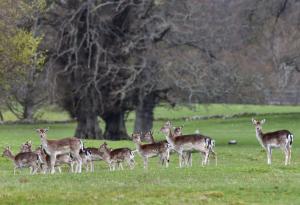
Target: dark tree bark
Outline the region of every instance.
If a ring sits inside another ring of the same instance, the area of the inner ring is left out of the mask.
[[[29,103],[24,105],[23,120],[26,121],[34,121],[34,112],[35,114],[34,106],[31,104]]]
[[[129,136],[128,136],[125,124],[125,112],[121,111],[122,112],[112,113],[105,113],[102,117],[106,124],[105,129],[104,135],[104,139],[113,140],[120,140],[129,139]]]
[[[146,96],[142,101],[137,107],[136,111],[136,115],[134,131],[137,132],[146,132],[151,130],[153,126],[153,121],[154,117],[153,113],[155,106],[157,103],[156,96],[153,94],[149,94],[151,95]]]
[[[91,113],[86,113],[85,115],[81,115],[77,120],[78,123],[77,126],[75,134],[75,137],[83,139],[103,139],[102,133],[98,122],[97,117],[95,114]]]

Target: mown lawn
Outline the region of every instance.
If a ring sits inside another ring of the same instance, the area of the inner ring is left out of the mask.
[[[158,166],[158,158],[151,159],[148,170],[143,170],[141,158],[136,156],[137,165],[134,170],[129,170],[110,172],[105,162],[97,162],[95,169],[95,173],[42,175],[30,176],[27,169],[14,176],[12,162],[5,158],[0,158],[0,204],[300,204],[299,188],[300,184],[300,141],[298,137],[300,133],[299,127],[300,123],[300,107],[268,106],[251,106],[237,105],[229,106],[211,105],[216,109],[207,113],[193,112],[184,108],[179,108],[173,111],[163,108],[156,109],[155,115],[157,119],[154,124],[154,132],[157,139],[163,139],[163,135],[157,131],[164,122],[161,118],[169,118],[175,126],[184,124],[184,133],[191,133],[198,129],[203,133],[212,137],[216,140],[216,151],[218,155],[218,166],[215,166],[213,159],[208,167],[203,167],[199,164],[200,159],[199,154],[193,153],[193,167],[187,168],[178,168],[178,154],[172,154],[170,167],[168,169]],[[260,113],[259,118],[266,118],[265,131],[270,131],[283,128],[288,129],[294,133],[295,139],[292,156],[292,165],[287,167],[283,166],[284,157],[281,151],[273,151],[273,166],[266,165],[266,155],[256,140],[254,128],[251,123],[251,117],[241,117],[229,119],[215,119],[192,121],[185,121],[181,118],[194,115],[235,114],[245,112],[253,112]],[[25,141],[31,139],[35,146],[39,145],[39,137],[35,132],[35,128],[42,127],[50,127],[49,138],[59,138],[73,135],[75,124],[70,124],[40,125],[0,125],[0,146],[11,145],[15,152],[19,149],[20,144]],[[109,142],[107,143],[112,147],[126,146],[134,148],[132,141]],[[85,141],[86,146],[98,146],[103,141]],[[132,133],[133,120],[129,120],[127,124],[128,132]],[[227,144],[229,139],[236,139],[239,144],[231,146]],[[263,113],[275,113],[266,115]]]

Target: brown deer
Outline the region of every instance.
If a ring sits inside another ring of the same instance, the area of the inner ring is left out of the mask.
[[[26,142],[22,144],[20,148],[20,152],[32,152],[32,142],[30,141],[26,141]]]
[[[103,160],[103,153],[99,151],[99,148],[90,147],[86,147],[88,148],[84,148],[90,153],[91,156],[90,169],[91,172],[94,172],[94,162],[97,161]]]
[[[26,141],[28,142],[23,143],[20,148],[20,152],[33,152],[39,154],[41,158],[42,162],[40,165],[41,166],[40,169],[43,173],[49,172],[52,170],[47,170],[51,167],[50,164],[50,158],[41,147],[36,148],[35,151],[32,151],[32,145],[31,141]],[[61,155],[57,155],[55,164],[55,168],[61,173],[61,169],[60,166],[65,164],[69,166],[70,168],[70,172],[71,172],[75,171],[73,169],[74,162],[70,155],[71,154],[63,154]]]
[[[84,148],[80,150],[80,156],[82,160],[82,164],[85,166],[86,172],[91,171],[89,172],[93,172],[92,156],[91,150],[90,152],[88,149]]]
[[[99,151],[103,153],[103,160],[109,164],[110,171],[114,171],[116,167],[117,166],[123,170],[122,162],[126,161],[128,165],[132,170],[134,166],[134,155],[132,151],[128,148],[120,148],[111,150],[111,149],[107,147],[107,143],[105,141],[104,144],[101,145],[99,149]]]
[[[15,174],[17,169],[20,169],[29,167],[30,169],[30,174],[35,174],[37,171],[41,162],[40,156],[38,154],[31,152],[26,152],[18,153],[17,155],[13,155],[13,154],[9,146],[5,148],[2,155],[3,157],[7,157],[13,161],[15,166],[14,169],[14,176]]]
[[[70,172],[73,173],[74,171],[74,163],[75,163],[70,154],[63,154],[62,155],[58,155],[57,154],[54,168],[56,168],[60,174],[61,172],[61,166],[64,165],[68,165],[69,167]],[[34,152],[40,152],[41,154],[42,164],[41,168],[44,173],[51,172],[51,163],[50,156],[44,151],[42,147],[38,147]]]
[[[291,151],[293,140],[293,135],[290,131],[286,130],[281,130],[273,132],[265,133],[262,132],[262,126],[265,122],[265,119],[264,119],[260,121],[252,118],[252,122],[255,127],[256,135],[257,140],[258,140],[262,147],[266,150],[267,154],[267,164],[271,164],[272,153],[272,149],[275,148],[281,148],[283,151],[285,155],[285,165],[286,165],[290,164],[291,156]]]
[[[216,155],[214,151],[213,150],[215,143],[211,138],[203,135],[197,134],[186,135],[176,136],[175,138],[170,121],[166,122],[164,126],[160,129],[166,136],[167,141],[171,144],[172,148],[179,154],[179,166],[181,167],[183,166],[184,156],[184,152],[190,152],[194,150],[199,152],[204,156],[202,161],[202,165],[206,165],[208,162],[209,155],[212,153],[216,160]]]
[[[50,163],[51,173],[55,173],[55,169],[54,168],[57,155],[67,154],[71,154],[71,155],[76,162],[76,166],[75,171],[77,173],[81,173],[81,169],[82,161],[79,153],[81,148],[83,148],[83,144],[81,140],[76,138],[66,138],[58,140],[48,140],[47,137],[46,133],[49,129],[37,129],[38,134],[39,133],[41,140],[42,147],[43,149],[50,158]]]
[[[132,136],[133,141],[136,145],[138,152],[141,156],[143,158],[144,164],[144,168],[147,168],[148,164],[148,159],[151,157],[159,156],[162,161],[162,162],[166,164],[166,167],[168,167],[169,163],[169,157],[170,147],[168,143],[163,141],[159,142],[155,142],[150,144],[142,144],[141,139],[141,134],[139,133],[133,133]]]

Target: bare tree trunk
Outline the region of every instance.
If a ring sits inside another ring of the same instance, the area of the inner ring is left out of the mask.
[[[125,124],[125,112],[121,111],[122,112],[112,113],[105,113],[102,117],[106,124],[105,128],[104,137],[105,139],[114,140],[120,140],[129,139],[129,136],[128,136]]]
[[[77,126],[75,134],[75,137],[83,139],[103,139],[102,132],[99,126],[99,123],[97,119],[97,115],[94,113],[86,113],[77,118]]]
[[[134,131],[137,132],[146,132],[151,130],[153,126],[153,120],[154,118],[153,113],[156,103],[155,95],[151,95],[153,94],[146,96],[143,100],[137,107],[136,111],[136,115]]]
[[[30,122],[33,122],[34,120],[34,115],[35,111],[34,108],[34,104],[33,104],[30,102],[26,102],[23,106],[23,118],[22,120]]]

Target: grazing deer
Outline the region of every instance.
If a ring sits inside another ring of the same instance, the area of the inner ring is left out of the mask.
[[[132,170],[134,166],[134,155],[132,151],[128,148],[120,148],[111,150],[111,149],[107,147],[107,143],[105,142],[103,142],[105,143],[100,146],[99,151],[103,153],[103,160],[109,164],[110,171],[114,171],[116,166],[116,165],[123,170],[122,162],[126,161],[128,165]]]
[[[179,166],[182,167],[184,158],[184,152],[189,152],[194,150],[199,152],[204,156],[202,161],[202,165],[206,165],[208,163],[208,159],[211,152],[214,156],[216,160],[216,155],[214,151],[213,150],[214,144],[215,146],[214,140],[213,140],[209,137],[197,134],[185,135],[177,136],[175,137],[173,132],[172,131],[172,127],[170,122],[169,121],[165,123],[165,124],[161,129],[161,130],[166,136],[167,141],[171,144],[172,148],[179,154]]]
[[[170,147],[168,143],[164,141],[156,142],[149,144],[142,144],[141,139],[141,134],[139,133],[133,133],[132,136],[133,141],[136,145],[137,149],[139,153],[143,159],[144,163],[144,168],[147,168],[148,164],[148,159],[151,157],[159,156],[162,161],[162,162],[166,164],[166,167],[168,167],[169,163],[169,157]]]
[[[14,176],[15,174],[17,169],[25,168],[29,167],[30,169],[30,174],[35,174],[37,171],[39,167],[39,165],[41,161],[40,157],[38,154],[31,152],[26,152],[18,153],[17,155],[13,155],[9,146],[5,148],[2,155],[3,157],[7,157],[13,161],[15,165],[14,170]]]
[[[75,172],[77,173],[81,173],[81,169],[82,161],[79,153],[81,148],[83,148],[83,144],[81,140],[76,138],[66,138],[58,140],[48,140],[47,137],[46,133],[49,129],[37,129],[38,134],[39,133],[41,140],[42,146],[46,153],[50,158],[50,162],[51,174],[55,173],[55,169],[54,168],[57,155],[67,154],[71,154],[71,155],[76,162],[76,167]]]
[[[262,132],[262,126],[265,122],[265,119],[264,119],[260,121],[252,118],[252,122],[255,127],[256,133],[256,137],[259,142],[263,148],[267,151],[267,164],[271,165],[272,152],[272,148],[280,148],[284,151],[285,157],[285,165],[286,165],[290,164],[291,156],[291,151],[293,140],[293,135],[290,131],[286,130],[281,130],[273,132],[265,133]]]

